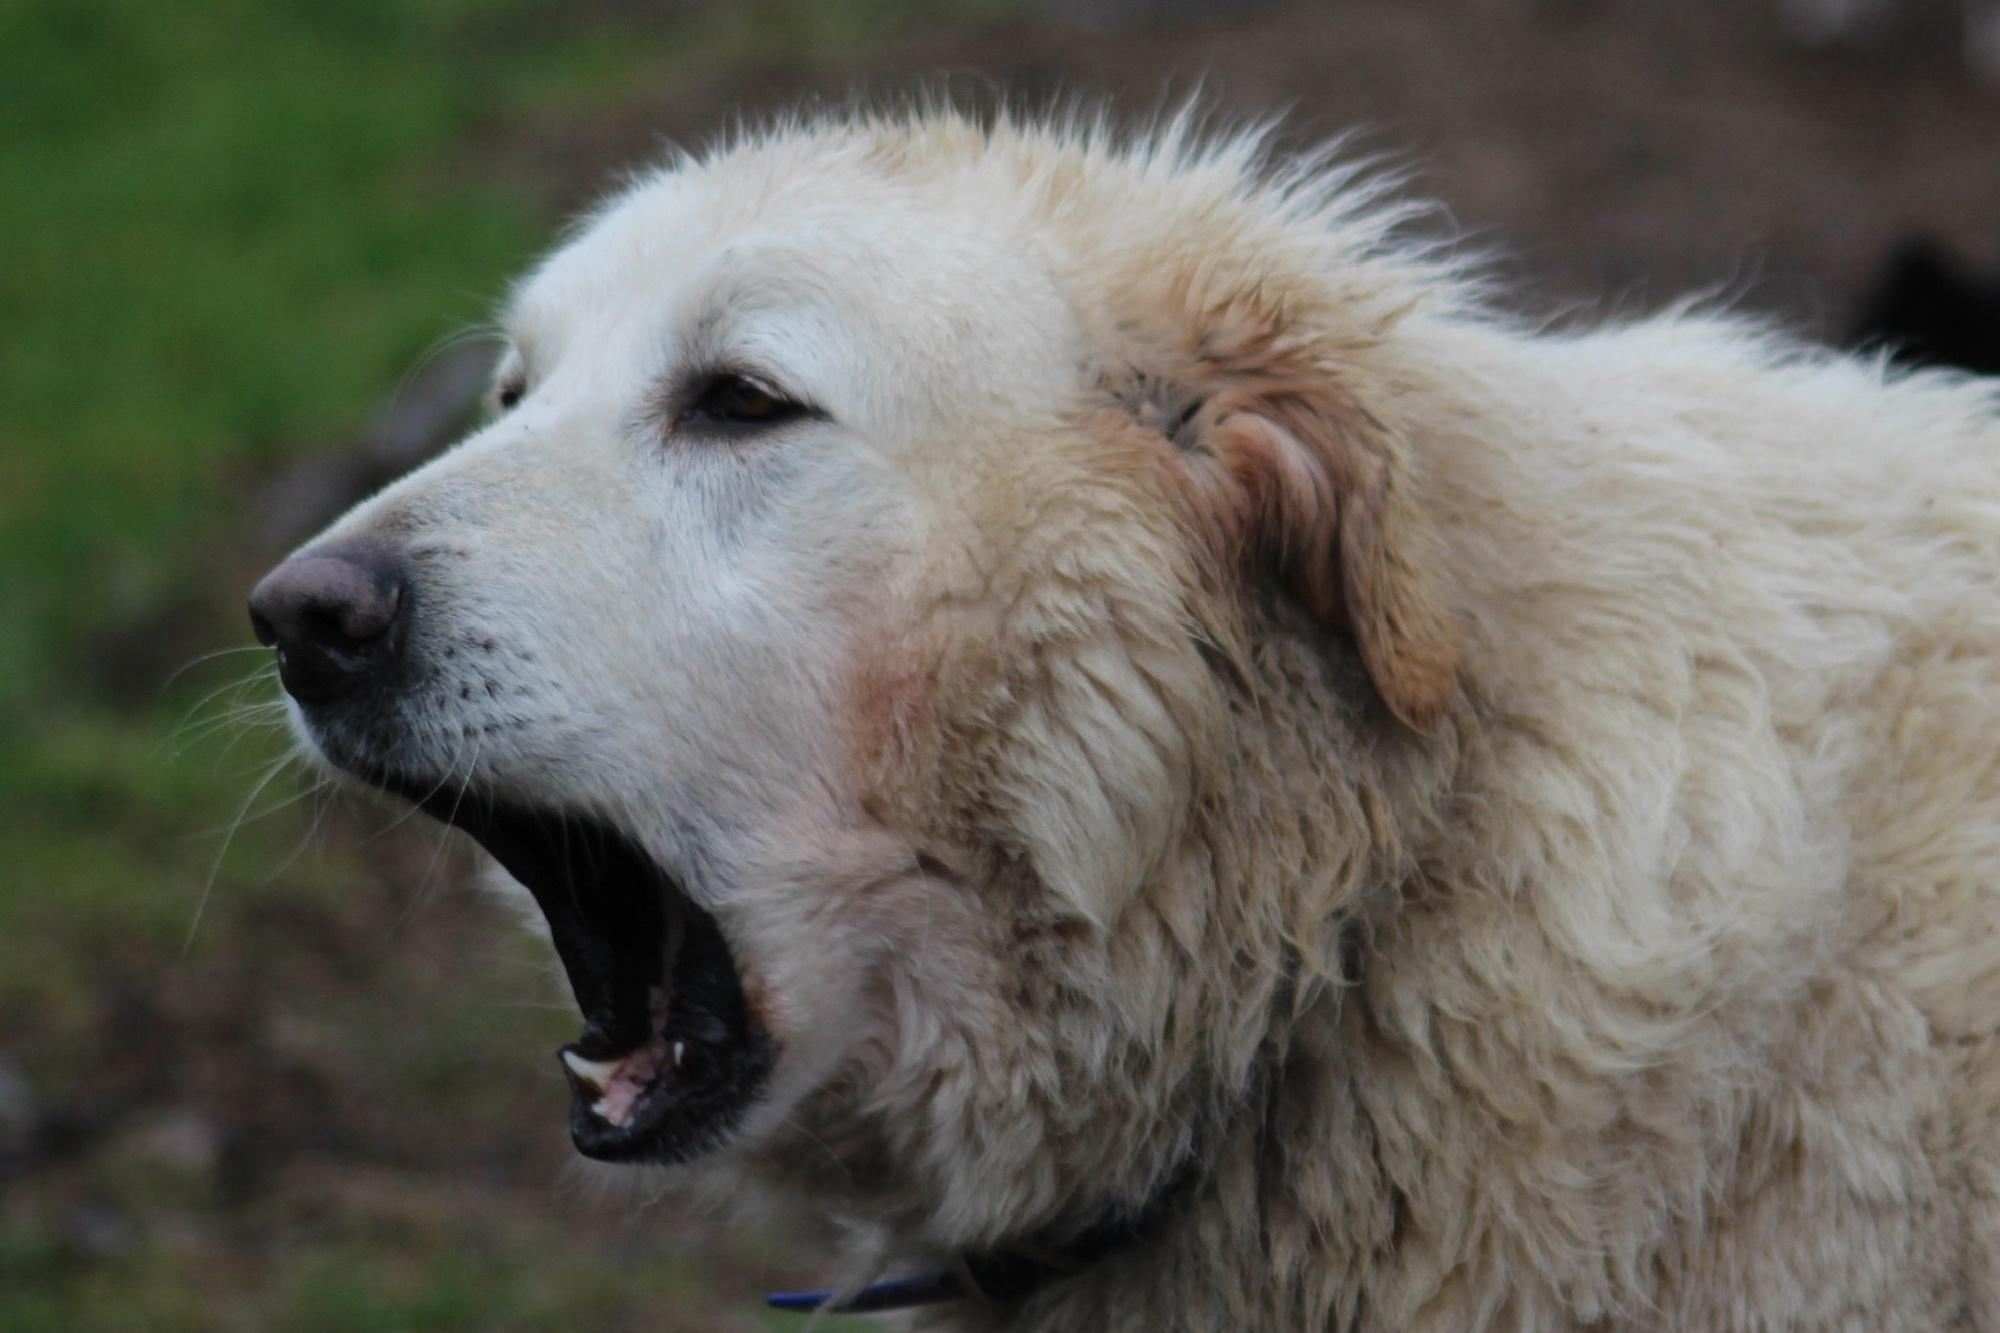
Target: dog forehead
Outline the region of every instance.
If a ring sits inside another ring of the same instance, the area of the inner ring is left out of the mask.
[[[783,173],[753,156],[658,172],[614,199],[518,286],[507,321],[533,364],[536,350],[587,339],[606,352],[620,347],[639,358],[685,353],[697,342],[720,356],[746,351],[775,370],[843,383],[801,384],[836,398],[862,384],[965,402],[967,390],[1026,399],[1062,383],[1079,333],[1031,228],[963,190],[891,180],[842,160],[803,162]]]

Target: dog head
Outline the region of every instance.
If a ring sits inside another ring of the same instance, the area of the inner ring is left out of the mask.
[[[1199,148],[1180,131],[1122,149],[1102,134],[930,116],[786,130],[660,170],[611,201],[518,285],[490,422],[446,455],[362,505],[265,579],[252,598],[259,635],[276,644],[300,735],[316,756],[472,832],[539,904],[583,1012],[585,1035],[566,1051],[577,1146],[598,1158],[727,1162],[954,1246],[1072,1225],[1145,1199],[1251,1094],[1275,1019],[1328,957],[1345,902],[1379,869],[1385,837],[1365,779],[1370,754],[1434,725],[1457,692],[1451,613],[1414,451],[1371,350],[1410,306],[1411,278],[1382,247],[1383,228],[1309,170],[1272,176],[1247,140]]]

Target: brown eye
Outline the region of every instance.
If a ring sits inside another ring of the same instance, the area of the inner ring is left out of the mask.
[[[744,376],[725,373],[714,375],[703,381],[683,413],[684,422],[729,427],[755,427],[772,425],[808,414],[807,408]]]

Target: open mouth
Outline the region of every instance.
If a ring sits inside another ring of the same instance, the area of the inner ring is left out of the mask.
[[[583,1155],[605,1161],[683,1162],[721,1144],[771,1072],[773,1054],[768,1035],[748,1010],[738,968],[714,918],[694,904],[680,886],[628,837],[604,823],[469,795],[461,801],[390,780],[381,784],[411,798],[433,816],[467,831],[534,895],[547,923],[585,1024],[581,1037],[558,1052],[572,1092],[571,1134]]]

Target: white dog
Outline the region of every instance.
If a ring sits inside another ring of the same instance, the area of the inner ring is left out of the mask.
[[[1904,376],[1686,312],[1576,335],[1532,334],[1487,311],[1446,260],[1396,239],[1399,211],[1348,172],[1262,161],[1253,137],[1201,141],[1182,123],[1125,146],[1100,129],[932,114],[787,126],[645,176],[590,219],[514,293],[493,421],[452,452],[363,505],[260,584],[252,606],[317,754],[470,830],[540,903],[587,1026],[567,1053],[577,1147],[595,1157],[688,1164],[850,1226],[860,1268],[918,1276],[858,1295],[946,1329],[1935,1329],[2000,1327],[2000,409],[1993,384]]]

